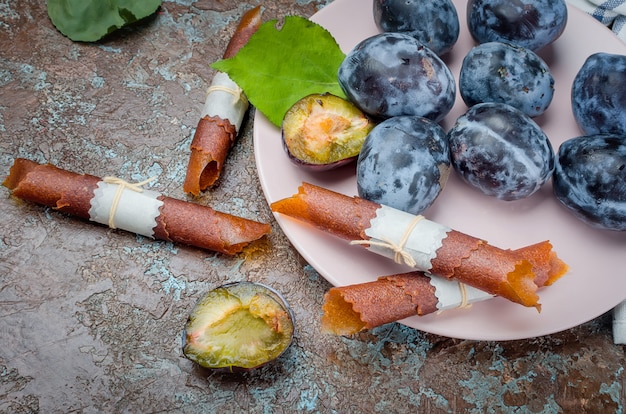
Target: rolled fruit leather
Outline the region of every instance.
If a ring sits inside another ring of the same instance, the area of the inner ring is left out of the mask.
[[[9,175],[2,184],[11,191],[11,195],[27,201],[51,207],[57,210],[74,216],[157,239],[189,245],[230,255],[240,252],[244,247],[270,233],[270,225],[220,212],[208,207],[164,196],[157,192],[143,189],[137,184],[130,184],[113,177],[100,178],[92,175],[74,173],[49,164],[40,164],[26,159],[18,158],[14,162]]]
[[[183,186],[183,190],[196,196],[214,184],[219,178],[228,154],[236,139],[244,116],[249,104],[245,95],[236,83],[232,81],[226,73],[218,72],[212,80],[201,115],[190,147],[191,151],[185,180]],[[245,45],[261,24],[261,6],[257,6],[244,14],[222,58],[226,59],[232,57]]]
[[[356,244],[360,244],[371,251],[435,276],[463,283],[490,294],[500,296],[519,304],[540,310],[537,288],[560,278],[567,270],[567,265],[560,260],[552,249],[552,245],[547,241],[515,250],[503,250],[475,237],[462,233],[426,219],[422,216],[417,216],[357,197],[351,197],[308,183],[302,183],[297,194],[271,204],[272,211],[286,215]]]
[[[456,281],[435,277],[420,271],[414,271],[380,277],[373,281],[342,286],[332,287],[324,296],[322,323],[322,332],[338,335],[350,335],[361,331],[404,319],[413,316],[422,316],[450,309],[469,307],[472,303],[490,299],[494,296]],[[551,263],[545,256],[548,249],[545,242],[524,247],[517,252],[531,262],[533,269],[537,275],[536,282],[539,287],[549,286],[561,277],[567,270],[564,263],[560,261]],[[564,266],[561,268],[548,268],[547,263],[551,266]]]

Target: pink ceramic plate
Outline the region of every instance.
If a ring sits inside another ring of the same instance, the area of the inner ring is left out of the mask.
[[[425,214],[430,219],[485,240],[501,248],[517,248],[547,239],[551,241],[560,257],[570,265],[571,271],[555,284],[542,290],[540,294],[543,307],[541,313],[498,298],[475,304],[471,308],[457,309],[423,317],[412,317],[402,321],[405,325],[432,333],[455,338],[486,340],[512,340],[546,335],[570,328],[599,316],[626,298],[626,276],[624,254],[626,250],[626,233],[597,231],[576,219],[557,202],[549,184],[528,199],[515,202],[504,202],[487,197],[463,184],[453,173],[443,193]],[[575,74],[589,55],[599,51],[626,54],[626,47],[607,29],[591,17],[571,7],[565,33],[554,43],[539,53],[550,66],[556,80],[554,100],[546,113],[536,120],[550,138],[556,151],[563,140],[580,135],[571,112],[570,87]],[[303,257],[325,278],[334,285],[346,285],[372,280],[379,276],[401,272],[408,269],[363,249],[277,214],[277,220],[284,232]],[[254,143],[257,168],[266,198],[270,203],[294,194],[303,180],[349,195],[357,195],[353,166],[325,173],[308,173],[289,162],[281,146],[280,131],[257,112],[254,124]],[[373,21],[371,0],[336,0],[311,18],[331,31],[346,53],[362,39],[378,32]],[[474,44],[465,24],[466,1],[454,0],[461,22],[461,36],[453,50],[444,59],[457,78],[463,57]],[[452,111],[442,123],[446,131],[467,108],[459,97]]]

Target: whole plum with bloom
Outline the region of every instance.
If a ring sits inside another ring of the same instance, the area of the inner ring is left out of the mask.
[[[535,51],[553,42],[560,37],[566,26],[568,18],[567,4],[565,0],[469,0],[467,4],[467,21],[470,34],[477,42],[482,43],[494,41],[511,42]]]
[[[445,131],[438,124],[423,117],[409,116],[400,116],[388,119],[375,126],[366,139],[357,160],[356,176],[358,193],[362,198],[414,214],[420,214],[434,202],[446,184],[450,170],[449,151]]]
[[[374,20],[379,29],[384,32],[401,32],[411,35],[424,44],[440,56],[450,51],[459,38],[460,26],[457,11],[451,0],[431,0],[427,1],[411,0],[373,0],[373,12]]]
[[[374,117],[383,119],[395,116],[407,115],[424,117],[438,122],[448,114],[454,103],[456,92],[455,80],[449,68],[434,52],[411,36],[406,34],[389,32],[377,34],[362,41],[351,50],[341,64],[338,71],[338,81],[349,100],[366,113]]]
[[[617,134],[626,134],[626,56],[617,54],[597,53],[588,57],[579,70],[572,84],[571,98],[573,114],[577,123],[585,135],[593,135],[602,133]]]
[[[458,118],[455,124],[448,132],[448,137],[452,165],[465,182],[487,195],[503,200],[511,201],[528,197],[537,191],[552,175],[554,168],[554,152],[551,144],[544,132],[530,117],[514,107],[500,103],[481,103],[473,106],[463,115]]]
[[[532,117],[540,115],[549,107],[554,95],[554,79],[547,64],[535,53],[528,49],[514,44],[499,42],[487,42],[479,45],[470,50],[463,60],[459,78],[459,91],[465,103],[469,106],[485,102],[497,102],[506,103],[522,111]]]
[[[577,137],[563,142],[559,148],[553,180],[553,187],[556,198],[581,220],[596,228],[621,231],[626,231],[626,137],[620,135],[602,134]]]

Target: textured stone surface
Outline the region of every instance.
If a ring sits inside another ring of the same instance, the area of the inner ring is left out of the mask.
[[[0,413],[185,412],[254,412],[258,413],[313,412],[547,413],[624,412],[624,347],[613,345],[608,314],[573,329],[545,337],[513,342],[482,342],[444,338],[393,324],[348,338],[319,335],[319,320],[322,298],[329,285],[299,257],[273,219],[258,183],[252,150],[252,123],[248,121],[217,188],[194,201],[231,213],[272,223],[274,231],[269,238],[233,258],[152,240],[91,224],[10,197],[3,186],[0,192]],[[182,189],[188,148],[212,73],[207,64],[219,58],[240,15],[259,2],[167,0],[155,17],[97,44],[75,44],[58,33],[47,18],[43,0],[0,0],[0,173],[4,178],[15,157],[25,157],[75,171],[138,180],[157,175],[150,188],[184,200]],[[181,331],[190,309],[201,294],[221,283],[248,279],[267,283],[285,294],[297,317],[296,339],[289,351],[274,364],[246,374],[227,375],[203,370],[181,355]],[[293,13],[308,16],[327,3],[322,0],[278,0],[263,2],[265,19]]]

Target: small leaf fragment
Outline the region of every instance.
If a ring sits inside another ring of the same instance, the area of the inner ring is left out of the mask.
[[[163,0],[48,0],[47,5],[48,14],[52,22],[59,31],[73,41],[93,42],[122,27],[142,19],[154,13],[161,4]]]

